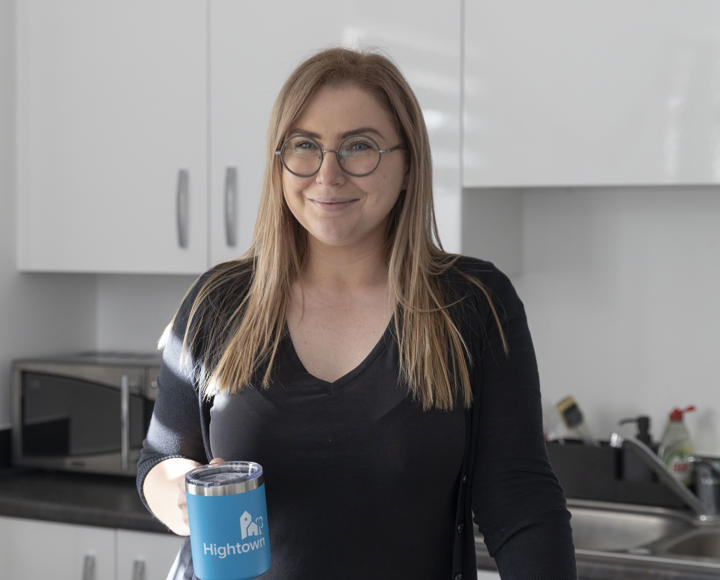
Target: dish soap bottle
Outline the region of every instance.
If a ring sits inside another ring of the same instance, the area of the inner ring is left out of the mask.
[[[656,477],[651,470],[637,455],[633,448],[629,448],[624,450],[622,454],[623,474],[623,479],[628,481],[647,482],[651,482],[656,481]],[[621,420],[618,424],[637,423],[637,428],[636,439],[646,445],[653,453],[657,454],[658,450],[658,446],[653,441],[650,431],[650,427],[651,421],[649,416],[645,415],[641,415],[636,417]]]
[[[694,406],[689,406],[684,409],[674,408],[670,414],[669,419],[661,440],[658,453],[662,461],[675,478],[686,485],[691,484],[691,465],[689,458],[694,452],[692,440],[683,420],[684,413],[696,410]]]

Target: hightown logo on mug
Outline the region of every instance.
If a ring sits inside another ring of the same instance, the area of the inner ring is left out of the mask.
[[[203,554],[207,556],[211,556],[223,559],[229,556],[245,554],[265,547],[265,539],[262,534],[264,523],[262,515],[253,520],[252,516],[246,509],[240,517],[240,527],[241,539],[244,540],[251,536],[255,536],[259,539],[245,542],[228,543],[222,545],[203,543]]]

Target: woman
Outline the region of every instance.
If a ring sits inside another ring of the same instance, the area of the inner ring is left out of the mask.
[[[523,308],[508,279],[489,262],[446,254],[438,244],[433,211],[430,149],[422,114],[411,89],[393,64],[382,56],[331,48],[301,63],[282,88],[271,116],[265,183],[252,247],[242,259],[218,265],[200,278],[183,301],[166,336],[159,394],[138,470],[138,490],[149,509],[175,533],[188,535],[181,479],[186,471],[213,458],[257,460],[265,468],[272,567],[263,577],[283,579],[475,578],[473,515],[504,578],[575,578],[574,555],[565,499],[547,459],[542,430],[537,368]]]

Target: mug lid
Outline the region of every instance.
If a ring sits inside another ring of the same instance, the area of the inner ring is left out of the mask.
[[[264,483],[263,470],[260,464],[250,461],[226,461],[200,466],[189,471],[185,476],[186,488],[187,492],[194,495],[213,496],[229,495],[249,491],[257,488]]]

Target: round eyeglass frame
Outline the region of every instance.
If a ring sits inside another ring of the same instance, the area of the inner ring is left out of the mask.
[[[273,151],[275,155],[280,157],[282,165],[292,174],[299,177],[310,177],[318,173],[321,169],[325,153],[335,153],[338,165],[343,172],[354,177],[363,177],[369,175],[375,171],[381,162],[383,154],[406,148],[403,143],[387,149],[381,149],[377,142],[372,138],[363,134],[354,134],[346,137],[341,140],[337,149],[326,149],[315,139],[309,136],[303,135],[294,135],[286,139],[278,150]],[[373,168],[366,172],[362,173],[356,173],[349,171],[344,167],[340,153],[343,144],[347,141],[359,137],[366,139],[373,143],[378,152],[378,157],[377,162]],[[315,144],[320,152],[320,161],[316,170],[310,173],[305,174],[294,171],[286,164],[283,153],[290,140],[301,137]]]

